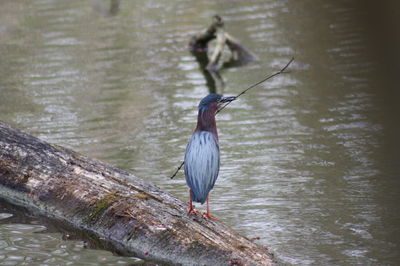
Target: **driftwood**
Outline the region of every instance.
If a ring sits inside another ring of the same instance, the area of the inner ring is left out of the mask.
[[[91,233],[111,245],[122,254],[131,254],[144,259],[163,263],[193,265],[269,265],[273,263],[267,248],[255,243],[221,223],[204,219],[199,215],[188,215],[186,203],[125,171],[118,169],[65,148],[49,144],[12,127],[0,121],[0,197],[10,203],[30,209],[48,217],[71,225],[75,228]]]
[[[213,52],[211,56],[208,60],[206,64],[206,69],[211,71],[215,71],[220,68],[246,65],[251,62],[257,60],[256,56],[242,45],[231,35],[224,31],[224,23],[221,17],[217,15],[214,15],[212,23],[207,29],[200,33],[192,37],[189,43],[189,47],[191,51],[197,58],[196,53],[207,53],[208,47],[209,42],[216,39],[216,44]],[[223,63],[222,66],[219,66],[219,62],[224,50],[225,45],[227,45],[231,53],[229,61]]]
[[[189,43],[189,47],[191,51],[204,51],[208,49],[208,43],[212,40],[216,38],[216,33],[218,29],[218,28],[222,28],[224,24],[221,17],[218,15],[213,16],[213,21],[211,25],[206,29],[202,32],[192,37]]]

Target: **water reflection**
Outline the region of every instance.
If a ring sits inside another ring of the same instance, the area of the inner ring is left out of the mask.
[[[394,126],[382,122],[397,114],[386,112],[382,91],[385,87],[377,77],[377,65],[369,51],[368,28],[363,22],[366,8],[353,2],[321,1],[206,1],[149,1],[142,5],[134,2],[121,2],[117,16],[100,16],[86,1],[62,1],[4,2],[0,14],[0,50],[2,57],[0,64],[0,118],[51,142],[69,147],[128,170],[186,200],[187,188],[182,174],[172,181],[168,177],[182,160],[185,147],[195,125],[197,104],[211,88],[228,95],[237,94],[249,85],[284,66],[294,53],[296,58],[290,73],[273,79],[242,97],[218,115],[222,163],[221,174],[212,193],[216,217],[250,237],[260,237],[259,243],[268,245],[284,263],[333,265],[338,264],[395,264],[399,259],[399,209],[398,204],[399,170],[395,155],[389,157],[385,149],[390,143],[386,137]],[[259,57],[258,61],[240,68],[229,68],[222,71],[224,87],[198,68],[203,68],[187,49],[188,38],[203,29],[205,23],[215,12],[225,18],[229,32],[236,36]],[[106,11],[111,2],[103,1]]]
[[[111,252],[99,250],[88,249],[89,243],[82,240],[64,240],[67,239],[75,239],[67,234],[55,233],[55,230],[50,227],[43,226],[40,220],[34,217],[30,217],[27,213],[21,213],[8,207],[6,203],[0,202],[0,262],[4,265],[35,265],[39,264],[54,265],[67,265],[73,263],[81,265],[126,265],[143,264],[142,260],[131,257],[126,257],[114,256]],[[61,227],[56,230],[59,232]],[[53,224],[56,228],[58,225]]]
[[[97,0],[92,0],[91,2],[93,9],[94,10],[99,13],[102,14],[106,15],[113,16],[117,15],[120,10],[120,0],[111,0],[107,1]]]
[[[211,71],[207,69],[207,65],[209,64],[208,52],[206,51],[202,51],[198,52],[192,51],[192,54],[196,59],[199,65],[199,68],[203,75],[206,82],[206,84],[209,89],[209,93],[218,93],[216,88],[220,88],[219,91],[223,90],[224,83],[222,78],[218,71]]]

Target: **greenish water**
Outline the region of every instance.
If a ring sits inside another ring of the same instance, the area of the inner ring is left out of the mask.
[[[31,1],[2,0],[0,11],[0,119],[29,132],[49,142],[68,147],[132,172],[137,176],[157,185],[182,199],[187,200],[187,189],[182,172],[173,181],[168,178],[183,159],[185,146],[195,126],[197,104],[208,92],[209,88],[198,64],[187,48],[190,37],[208,25],[216,12],[225,19],[225,29],[258,56],[258,61],[243,67],[224,69],[220,73],[226,86],[216,89],[221,94],[235,95],[251,84],[280,69],[293,55],[296,59],[288,74],[277,77],[250,91],[218,115],[222,166],[219,178],[211,195],[211,208],[217,218],[249,237],[260,237],[259,243],[268,245],[280,261],[295,265],[397,265],[400,261],[400,247],[399,166],[390,137],[394,128],[391,118],[397,116],[388,108],[385,85],[379,72],[380,64],[372,52],[367,12],[360,3],[348,1],[275,1],[271,0],[227,1],[121,1],[111,8],[110,1],[47,0]],[[59,234],[33,233],[44,229],[42,225],[29,225],[17,222],[0,226],[0,235],[12,239],[26,236],[26,244],[35,241],[35,252],[9,240],[6,248],[1,248],[0,261],[7,263],[17,248],[18,256],[29,257],[50,264],[76,262],[80,257],[97,264],[99,258],[125,261],[126,258],[103,256],[104,251],[83,249],[80,242],[61,242]],[[48,255],[59,252],[68,256]]]
[[[67,231],[63,226],[50,222],[36,215],[30,214],[25,211],[16,209],[0,200],[0,265],[137,265],[142,265],[143,261],[133,257],[128,257],[114,256],[111,252],[97,249],[93,249],[92,241],[87,237],[80,236],[71,231]]]

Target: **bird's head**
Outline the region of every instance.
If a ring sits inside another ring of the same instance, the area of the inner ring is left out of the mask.
[[[225,97],[221,95],[217,94],[209,94],[201,100],[198,107],[200,112],[203,113],[208,110],[213,110],[215,113],[220,105],[221,106],[224,103],[230,102],[236,99],[236,97],[235,96],[231,96]]]
[[[234,96],[228,97],[224,97],[218,94],[209,94],[201,100],[199,105],[198,122],[195,131],[209,131],[213,133],[216,139],[218,139],[215,119],[215,115],[218,109],[223,103],[227,103],[232,101],[237,98]]]

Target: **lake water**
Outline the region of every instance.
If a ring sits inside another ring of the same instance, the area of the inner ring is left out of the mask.
[[[223,17],[226,30],[257,56],[259,60],[242,67],[221,69],[224,86],[216,81],[217,93],[234,96],[251,84],[280,69],[294,56],[295,60],[287,74],[281,75],[251,90],[217,115],[221,153],[221,172],[211,196],[211,208],[214,215],[246,236],[260,238],[259,243],[267,245],[282,263],[297,265],[394,265],[400,263],[400,209],[399,204],[400,170],[395,143],[397,125],[393,123],[395,114],[388,104],[388,92],[371,37],[368,8],[356,1],[277,1],[273,0],[223,1],[166,0],[154,1],[2,0],[0,11],[0,119],[49,142],[70,148],[129,171],[186,201],[188,194],[182,171],[172,180],[168,179],[182,160],[186,144],[195,126],[198,102],[213,88],[206,80],[196,60],[188,50],[189,38],[210,24],[212,16],[217,13]],[[0,261],[9,262],[13,256],[35,259],[49,265],[76,261],[82,257],[95,264],[102,258],[109,264],[126,263],[126,258],[113,256],[105,251],[84,249],[81,242],[62,241],[61,234],[47,233],[43,224],[19,221],[0,225]],[[35,245],[35,250],[20,245]],[[230,57],[227,50],[224,59]]]

